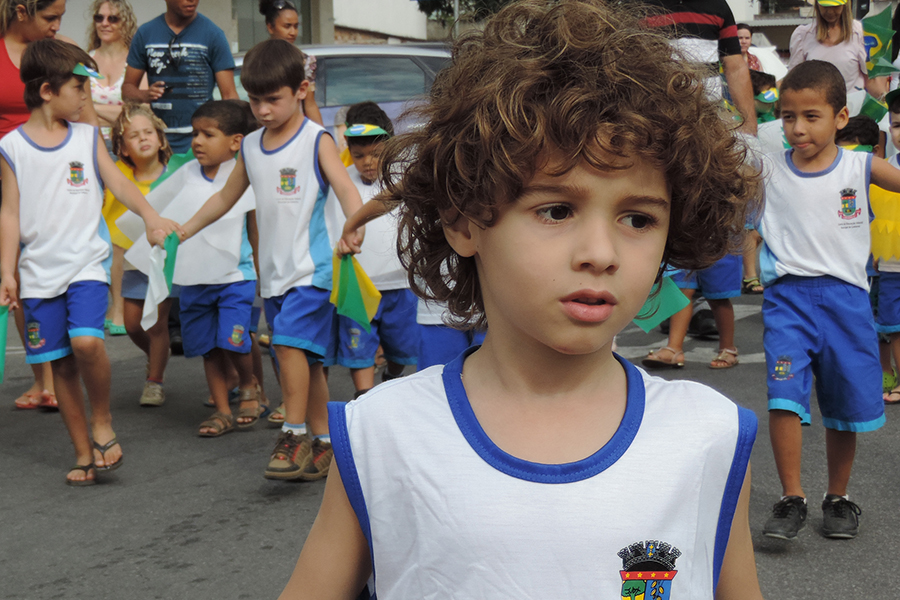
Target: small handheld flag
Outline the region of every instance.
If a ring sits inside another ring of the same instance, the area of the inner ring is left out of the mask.
[[[650,295],[644,305],[633,320],[635,324],[645,332],[648,333],[666,319],[675,314],[690,304],[690,300],[685,296],[670,277],[664,277],[660,284],[654,284]]]
[[[337,308],[337,313],[356,321],[367,333],[371,331],[371,321],[377,312],[381,297],[380,293],[362,268],[356,258],[351,255],[346,255],[342,257],[335,255],[333,259],[333,285],[330,300]]]
[[[177,233],[173,232],[166,239],[162,249],[154,245],[150,251],[149,257],[151,265],[148,274],[149,281],[142,314],[141,325],[144,330],[149,330],[158,321],[158,305],[168,297],[172,288],[177,250],[180,240]]]

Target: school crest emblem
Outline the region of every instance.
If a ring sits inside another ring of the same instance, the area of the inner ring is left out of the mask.
[[[296,189],[296,169],[290,168],[280,169],[280,185],[278,189],[278,192],[283,195],[292,194]]]
[[[847,220],[855,218],[860,215],[862,209],[857,208],[857,203],[856,190],[851,188],[846,188],[841,191],[841,209],[839,212],[839,216],[843,219]]]
[[[245,328],[240,325],[234,325],[232,333],[229,339],[229,343],[234,346],[238,347],[242,345]]]
[[[46,344],[46,340],[41,338],[40,333],[40,323],[36,322],[30,322],[26,324],[27,334],[28,346],[33,349],[41,348]]]
[[[777,358],[772,379],[778,381],[784,381],[793,378],[793,374],[791,373],[792,363],[792,358],[786,355],[782,355]]]
[[[77,161],[69,163],[70,173],[67,183],[73,187],[81,187],[87,184],[88,180],[84,176],[84,164]]]
[[[644,542],[636,542],[619,551],[618,555],[623,561],[623,570],[619,571],[623,582],[621,596],[622,600],[669,600],[672,582],[677,573],[675,566],[676,559],[681,556],[681,551],[667,543],[654,540]]]
[[[350,328],[349,331],[350,335],[349,348],[354,350],[359,348],[359,341],[361,330],[357,328]]]

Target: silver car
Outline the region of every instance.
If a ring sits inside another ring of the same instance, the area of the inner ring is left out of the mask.
[[[341,108],[363,101],[370,100],[378,103],[392,120],[397,134],[415,124],[401,122],[399,117],[412,103],[423,101],[434,80],[436,73],[450,62],[450,50],[440,44],[302,46],[304,52],[315,56],[317,61],[315,98],[322,114],[325,126],[333,134],[335,116]],[[239,81],[244,54],[235,55],[235,77],[237,90],[241,98],[247,100],[247,95]]]

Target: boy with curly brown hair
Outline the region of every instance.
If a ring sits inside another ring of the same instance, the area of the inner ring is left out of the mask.
[[[485,343],[450,362],[380,386],[353,402],[328,406],[335,459],[321,508],[282,598],[355,598],[365,586],[379,597],[625,597],[760,598],[748,522],[749,456],[756,429],[755,416],[703,385],[652,378],[611,352],[612,337],[634,319],[666,264],[688,269],[705,268],[725,254],[757,192],[757,177],[740,173],[745,154],[703,91],[702,75],[672,53],[667,38],[645,29],[630,11],[597,0],[520,2],[505,7],[479,32],[458,41],[452,65],[439,74],[423,112],[426,126],[387,142],[382,170],[384,205],[400,208],[399,249],[416,293],[445,304],[460,325],[488,327]],[[349,218],[344,232],[353,231],[370,213]]]

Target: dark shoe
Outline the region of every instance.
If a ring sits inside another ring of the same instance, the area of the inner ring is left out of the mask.
[[[858,518],[861,513],[859,506],[845,498],[841,496],[828,494],[825,498],[822,505],[823,515],[823,533],[827,538],[840,539],[851,539],[857,536],[859,528]]]
[[[312,449],[312,442],[308,435],[296,435],[288,431],[282,431],[277,441],[264,475],[268,479],[290,480],[299,479],[312,462],[313,458]]]
[[[807,505],[804,498],[797,496],[789,496],[782,499],[773,506],[773,513],[764,526],[763,532],[765,536],[779,539],[790,540],[796,538],[798,533],[805,525],[807,514]]]
[[[183,345],[183,340],[180,328],[178,329],[170,329],[169,333],[170,341],[170,348],[172,355],[180,356],[184,354]]]
[[[331,464],[333,460],[333,450],[331,442],[324,442],[318,439],[314,439],[312,443],[312,459],[299,478],[308,481],[318,480],[327,476]]]
[[[718,338],[718,330],[711,309],[707,308],[703,308],[695,311],[689,324],[687,334],[693,337],[706,338]]]

